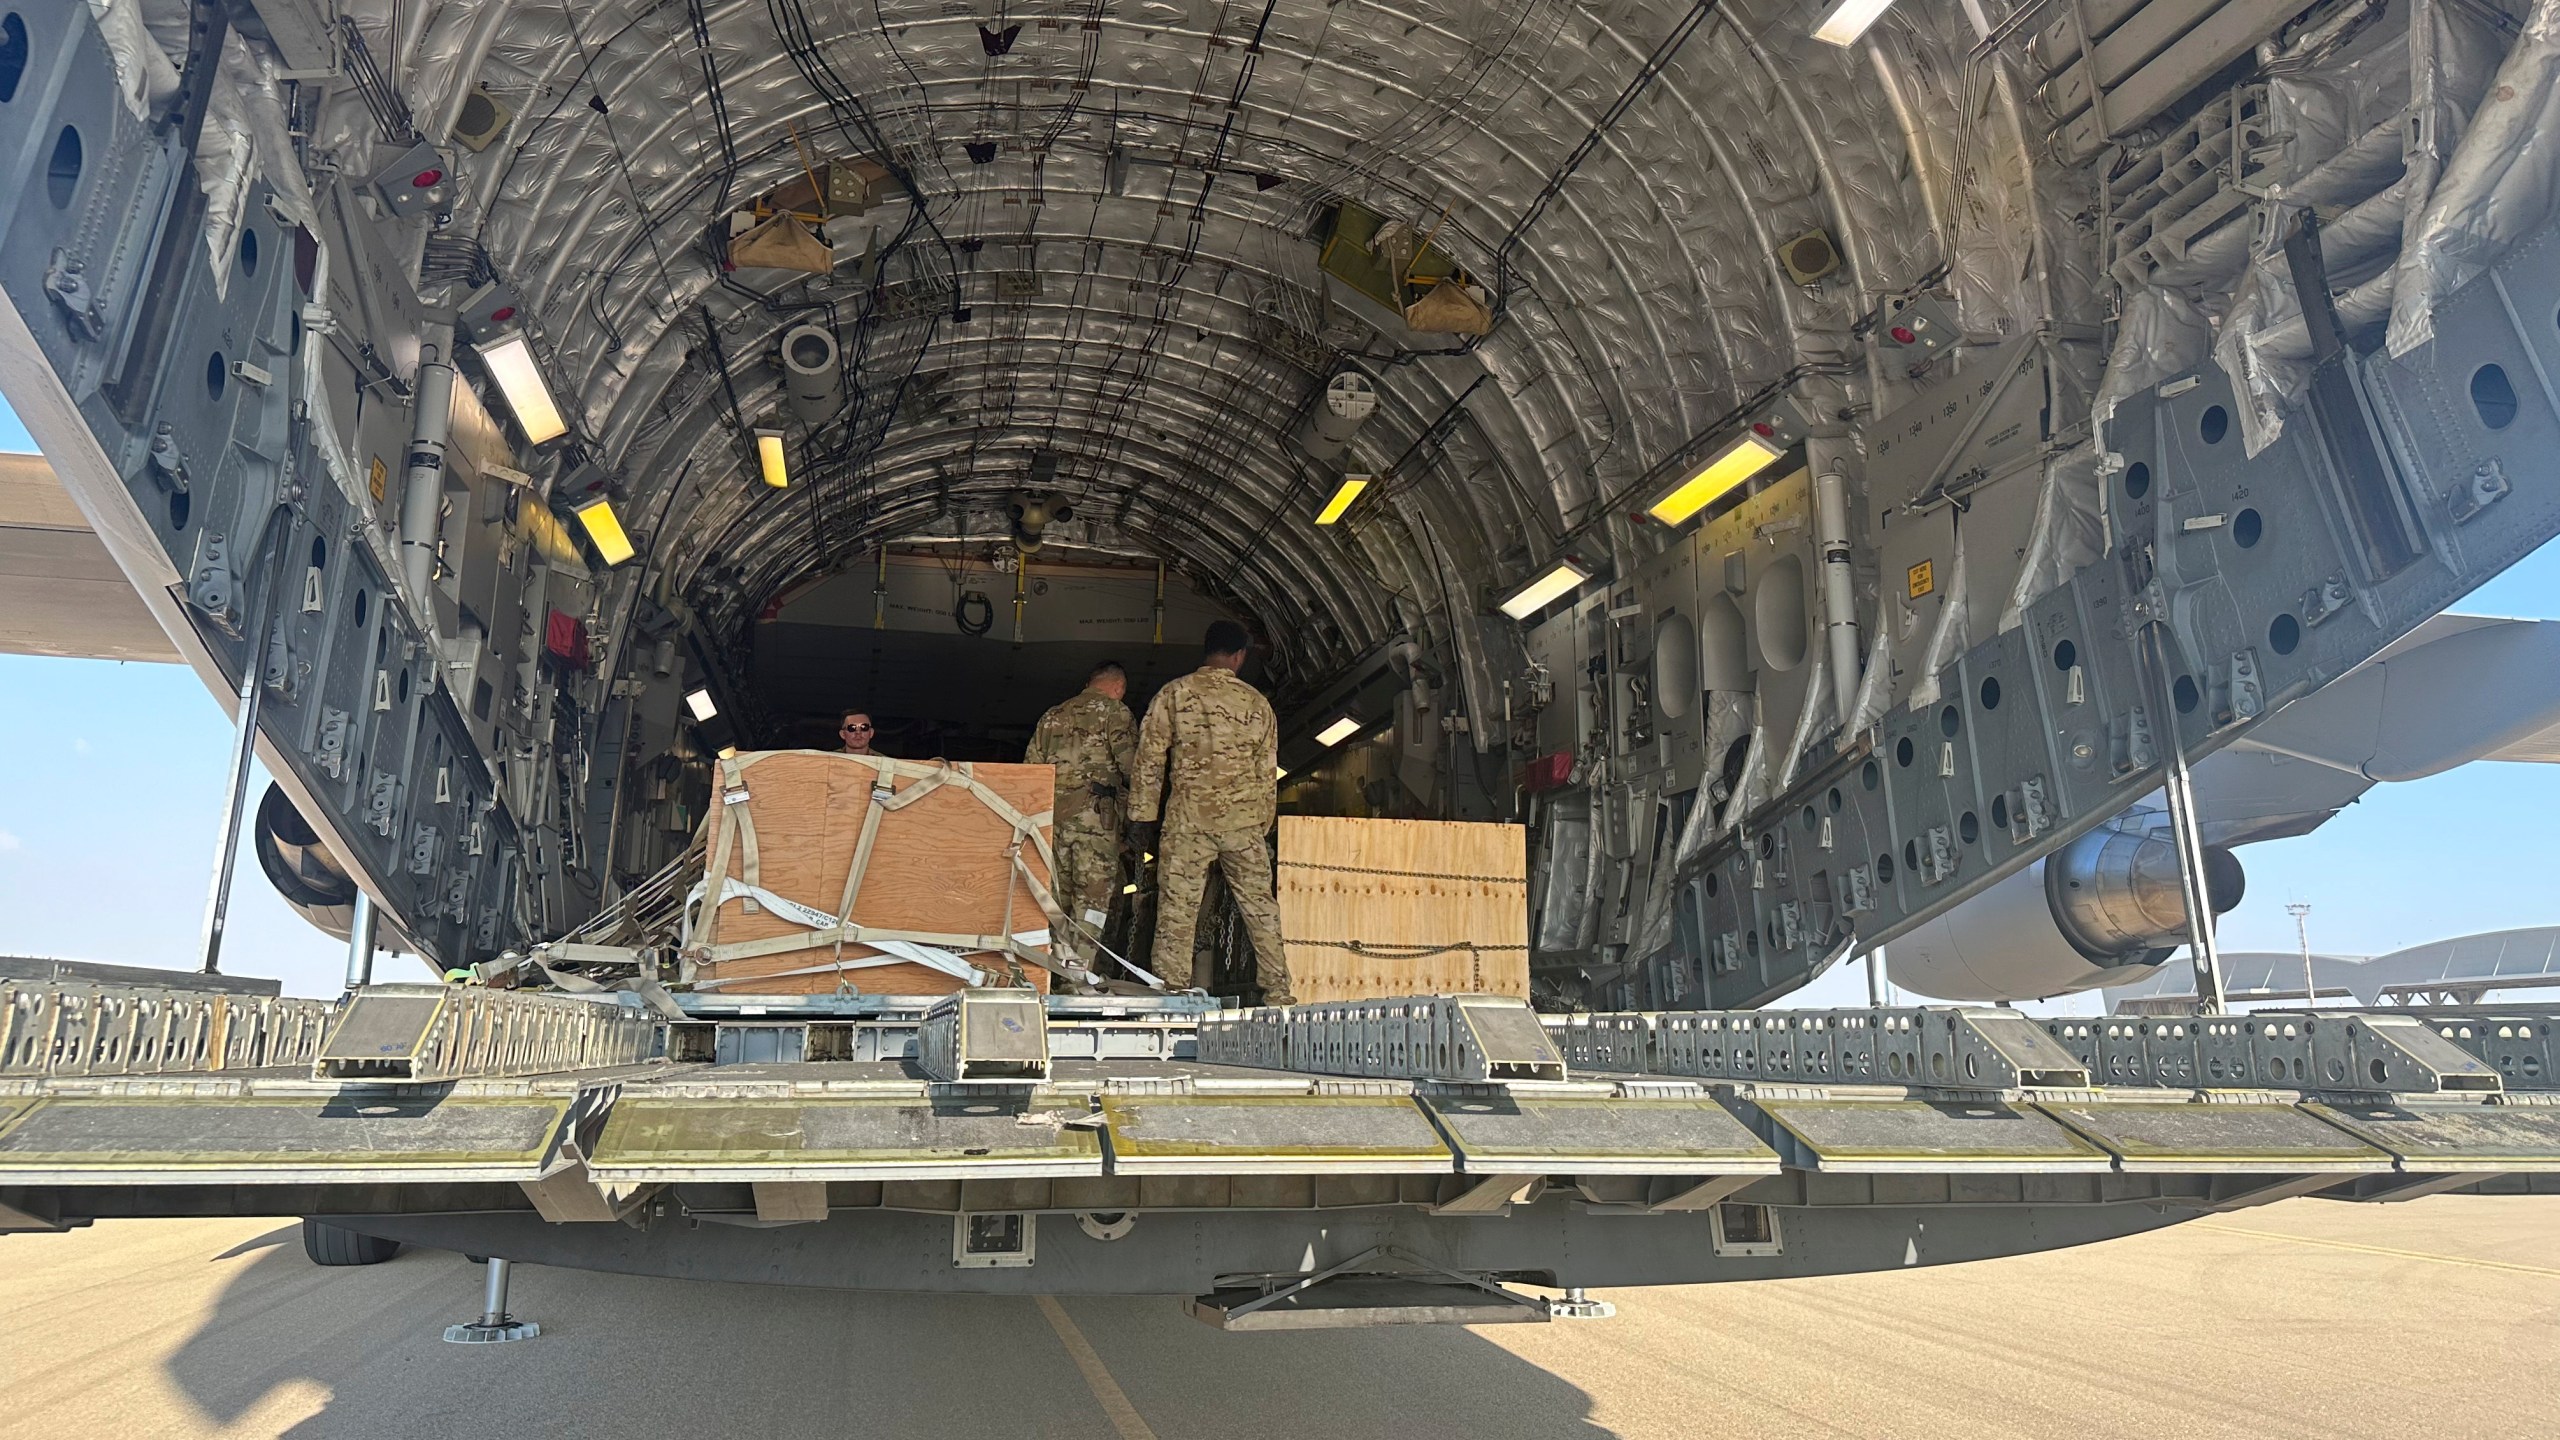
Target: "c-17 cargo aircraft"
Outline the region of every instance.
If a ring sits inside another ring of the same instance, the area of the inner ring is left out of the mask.
[[[1588,1287],[1835,1273],[2076,1245],[2294,1194],[2357,1200],[2560,1189],[2554,1014],[2511,1008],[2222,1012],[2211,924],[2242,884],[2232,846],[2303,832],[2375,782],[2553,749],[2550,627],[2443,613],[2560,530],[2559,14],[2551,0],[1376,4],[498,4],[0,0],[0,384],[45,453],[8,471],[10,501],[55,518],[9,531],[10,644],[192,665],[277,782],[245,828],[286,898],[351,941],[350,991],[326,1005],[224,984],[45,974],[0,989],[0,1224],[53,1229],[113,1215],[297,1214],[321,1263],[369,1263],[407,1242],[538,1264],[872,1288],[1188,1294],[1228,1328],[1593,1315]],[[1007,760],[1098,658],[1123,658],[1141,694],[1191,667],[1211,620],[1241,621],[1281,721],[1282,812],[1504,822],[1527,832],[1528,992],[1224,1008],[1099,962],[1030,994],[742,996],[692,985],[666,904],[733,752],[828,744],[838,706],[866,706],[910,755]],[[2198,982],[2193,1016],[2031,1019],[2009,1008],[1765,1009],[1832,965],[1883,948],[1905,986],[1956,1002],[2021,1000],[2153,975],[2182,946]],[[219,971],[221,897],[176,969]],[[375,982],[379,947],[464,983]],[[509,1337],[500,1264],[476,1339]]]

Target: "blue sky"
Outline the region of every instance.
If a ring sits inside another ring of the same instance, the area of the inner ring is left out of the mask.
[[[223,711],[192,672],[182,666],[0,655],[0,753],[16,760],[0,794],[0,952],[191,969],[200,964],[199,937],[227,775],[231,729]],[[341,988],[345,950],[284,905],[244,847],[235,876],[224,971],[283,980],[289,993],[332,996]],[[16,416],[0,403],[0,450],[35,450]],[[428,979],[416,960],[384,960],[376,971],[384,979]],[[252,806],[266,783],[261,772],[251,792]]]
[[[0,656],[0,753],[18,758],[17,772],[0,789],[0,954],[50,955],[192,969],[225,781],[230,727],[219,705],[182,666]],[[2248,898],[2222,922],[2221,941],[2228,950],[2293,948],[2289,901],[2309,902],[2313,945],[2331,953],[2378,953],[2451,935],[2560,921],[2560,890],[2550,871],[2560,810],[2560,767],[2481,763],[2415,784],[2383,785],[2310,837],[2246,847]],[[343,971],[343,949],[284,906],[244,850],[236,878],[226,972],[280,978],[292,994],[335,994]],[[2460,604],[2468,612],[2560,619],[2560,548],[2546,547]],[[1852,967],[1800,992],[1799,1004],[1864,1004],[1864,980]],[[0,405],[0,451],[35,449],[15,417]],[[426,979],[416,960],[383,960],[383,978]]]

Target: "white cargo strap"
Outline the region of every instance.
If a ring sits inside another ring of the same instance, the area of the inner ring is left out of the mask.
[[[953,951],[997,953],[1085,985],[1095,980],[1082,966],[1062,964],[1035,947],[1049,945],[1053,931],[1072,925],[1049,888],[1022,857],[1025,841],[1053,874],[1056,858],[1044,828],[1053,822],[1053,809],[1026,815],[976,777],[971,764],[909,762],[874,756],[853,757],[876,773],[839,909],[833,915],[761,888],[757,839],[746,800],[745,770],[763,756],[751,755],[721,760],[722,802],[707,822],[716,828],[703,882],[693,888],[686,901],[683,943],[689,968],[695,955],[714,964],[833,944],[837,958],[828,964],[783,972],[786,976],[868,968],[901,962],[884,956],[842,958],[842,946],[854,942],[887,952],[890,945],[915,946],[920,953],[904,959],[957,975],[943,960],[975,977],[985,975]],[[1011,888],[1001,934],[972,936],[863,926],[851,919],[874,850],[881,814],[909,806],[945,787],[963,789],[1014,831],[1006,855],[1049,925],[1045,929],[1013,933]],[[716,943],[720,913],[729,901],[745,899],[812,933],[725,944]],[[711,876],[724,876],[718,900],[696,915]],[[698,980],[695,988],[715,988],[751,977]],[[740,875],[727,875],[733,849],[738,852]],[[903,791],[894,789],[894,777],[915,778]]]
[[[847,875],[835,923],[840,926],[850,922],[872,855],[882,815],[888,810],[905,803],[891,788],[889,772],[875,766],[875,780],[868,793],[869,803]],[[910,788],[910,794],[928,788],[929,781]],[[841,939],[837,943],[837,958],[841,960]],[[883,791],[891,791],[884,799]]]
[[[912,942],[877,939],[864,942],[883,950],[882,954],[747,976],[733,976],[705,982],[696,989],[716,989],[733,984],[828,973],[850,972],[902,963],[916,963],[951,975],[974,988],[985,988],[994,977],[950,951]],[[1012,938],[1026,945],[1046,944],[1047,932],[1028,932]]]
[[[836,917],[823,910],[794,901],[738,877],[725,877],[719,898],[714,908],[740,898],[752,899],[778,917],[810,929],[831,929],[838,925]],[[687,897],[688,911],[701,900],[708,886],[705,882],[696,884]],[[798,944],[807,944],[804,937],[786,937]]]
[[[1053,934],[1048,928],[1004,934],[982,935],[904,930],[838,922],[833,915],[729,876],[723,884],[718,904],[705,913],[705,923],[731,900],[751,899],[784,921],[804,927],[811,933],[694,947],[716,964],[830,945],[862,944],[965,979],[986,974],[961,957],[970,953],[998,953],[1081,983],[1088,977],[1079,967],[1062,965],[1036,948],[1050,944]],[[898,959],[873,956],[838,960],[822,965],[777,973],[796,975],[865,968],[897,963]],[[779,978],[769,974],[751,977],[735,976],[697,982],[696,988],[712,988],[750,978]],[[707,882],[696,885],[687,898],[687,915],[691,916],[707,892]]]
[[[832,914],[730,876],[723,883],[718,904],[723,906],[734,900],[752,900],[777,917],[811,932],[700,947],[714,960],[745,958],[806,948],[831,942],[876,945],[886,942],[916,943],[962,949],[1000,951],[1007,945],[1008,936],[915,931],[840,922]],[[687,913],[692,914],[707,892],[707,882],[699,882],[687,896]],[[1046,932],[1031,932],[1046,939]]]

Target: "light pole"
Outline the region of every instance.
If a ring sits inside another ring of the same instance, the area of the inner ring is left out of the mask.
[[[2311,908],[2307,902],[2292,902],[2285,907],[2296,922],[2306,988],[2305,1005],[2307,1009],[2316,1006],[2317,992],[2313,976],[2312,959],[2307,937],[2307,916]]]

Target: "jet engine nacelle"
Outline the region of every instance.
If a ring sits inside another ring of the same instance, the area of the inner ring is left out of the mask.
[[[278,786],[270,783],[256,811],[252,848],[264,873],[288,905],[323,932],[343,941],[351,934],[357,885],[331,850]]]
[[[1963,1001],[2027,1000],[2126,983],[2146,977],[2186,939],[2187,917],[2174,840],[2164,813],[2138,808],[2114,819],[1984,893],[1892,942],[1887,949],[1889,974],[1896,985],[1933,998]],[[2206,847],[2207,892],[2216,915],[2237,906],[2246,887],[2238,859],[2221,846]]]

